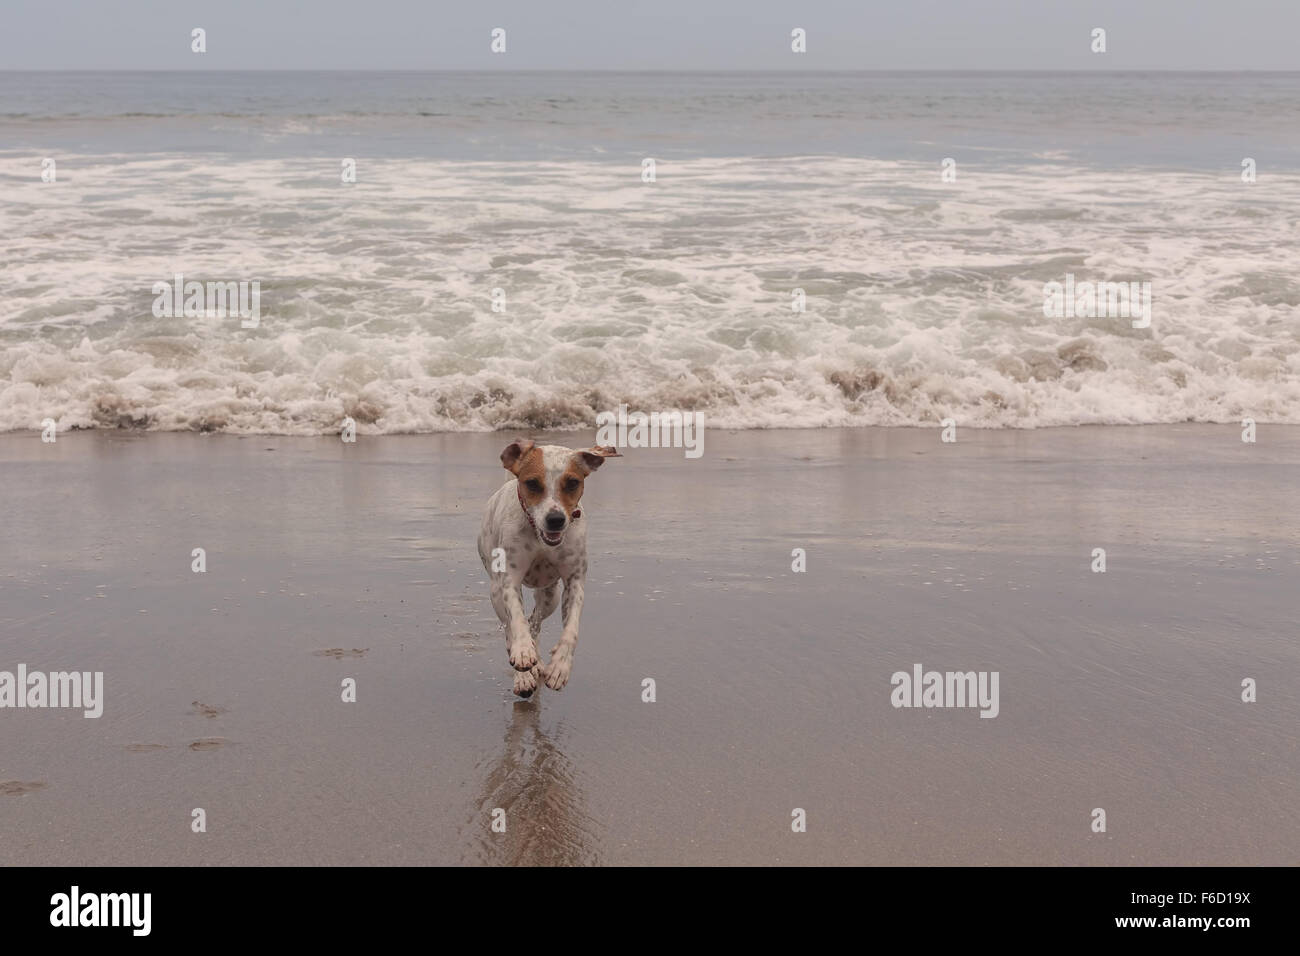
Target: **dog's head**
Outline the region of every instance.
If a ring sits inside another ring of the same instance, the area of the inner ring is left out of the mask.
[[[580,514],[578,504],[583,495],[585,478],[599,468],[607,457],[622,457],[614,447],[600,446],[578,450],[552,445],[539,446],[530,440],[518,439],[507,446],[500,456],[502,463],[517,479],[519,497],[540,541],[549,546],[559,546],[571,522]]]

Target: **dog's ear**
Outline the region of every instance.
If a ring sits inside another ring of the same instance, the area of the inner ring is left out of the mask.
[[[587,473],[593,472],[601,466],[606,458],[617,457],[624,457],[612,446],[595,446],[591,448],[578,451],[577,456],[585,468]]]
[[[513,474],[517,474],[519,463],[526,454],[535,447],[535,443],[528,439],[516,439],[505,448],[500,456],[503,466]]]

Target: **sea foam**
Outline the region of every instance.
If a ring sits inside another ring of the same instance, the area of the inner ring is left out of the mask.
[[[313,435],[337,430],[350,415],[362,433],[594,426],[597,413],[619,407],[705,412],[712,428],[936,424],[945,417],[976,428],[1212,421],[1300,422],[1300,177],[1276,173],[1267,184],[1244,185],[1234,170],[1097,169],[1057,163],[961,168],[956,182],[941,182],[938,165],[838,157],[696,159],[660,162],[655,183],[642,183],[639,167],[606,162],[360,161],[357,184],[340,184],[337,159],[238,158],[218,163],[197,155],[61,156],[58,183],[40,183],[38,156],[0,152],[6,198],[0,216],[0,430],[99,426]],[[178,273],[200,281],[258,281],[262,289],[259,327],[241,329],[238,317],[155,317],[151,288]],[[1043,288],[1066,277],[1152,283],[1152,323],[1144,330],[1119,317],[1044,317]],[[806,312],[790,309],[795,288],[805,290]],[[504,311],[492,311],[494,288],[504,294]]]

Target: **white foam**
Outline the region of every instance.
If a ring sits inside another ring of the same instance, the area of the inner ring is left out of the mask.
[[[596,412],[617,407],[701,410],[715,428],[933,424],[946,417],[980,427],[1196,421],[1300,422],[1300,285],[1295,276],[1300,180],[1279,173],[1247,186],[1234,174],[1032,166],[994,171],[962,165],[957,183],[943,184],[935,166],[838,158],[662,161],[655,184],[641,184],[639,168],[601,162],[503,163],[360,159],[357,185],[340,185],[337,164],[321,159],[211,162],[195,157],[63,157],[57,184],[40,184],[38,156],[0,152],[7,198],[0,214],[0,428],[117,426],[309,434],[333,431],[351,414],[365,433],[593,425]],[[1041,287],[1069,272],[1082,279],[1151,281],[1155,300],[1152,329],[1133,330],[1126,319],[1046,319]],[[245,331],[236,319],[154,318],[150,287],[178,272],[203,281],[261,281],[262,326]],[[790,312],[790,289],[807,290],[807,313]],[[495,286],[508,295],[504,315],[489,309]]]

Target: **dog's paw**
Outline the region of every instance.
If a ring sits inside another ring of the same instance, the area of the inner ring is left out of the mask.
[[[517,671],[514,676],[513,687],[513,692],[523,698],[530,698],[538,686],[539,669],[535,667],[528,671]]]
[[[509,650],[509,662],[516,671],[529,671],[536,667],[539,661],[535,642],[531,640],[521,641],[512,645]]]
[[[560,691],[566,684],[571,674],[573,655],[570,649],[558,644],[552,651],[550,661],[542,667],[541,672],[547,686],[553,690]]]

